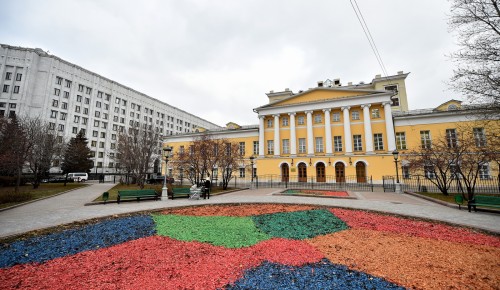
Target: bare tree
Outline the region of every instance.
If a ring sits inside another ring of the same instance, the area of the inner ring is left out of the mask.
[[[159,135],[151,130],[149,130],[143,126],[142,129],[138,128],[129,128],[128,132],[121,132],[118,138],[117,154],[115,159],[119,162],[121,167],[125,169],[133,178],[138,185],[143,188],[147,173],[152,166],[156,158],[155,153],[157,151],[159,142]]]
[[[32,144],[28,148],[27,157],[26,162],[34,176],[33,183],[33,188],[38,188],[42,179],[48,172],[54,159],[62,153],[63,142],[57,142],[57,136],[54,131],[50,129],[48,124],[39,118],[27,118],[23,120],[23,126],[25,129],[26,137]]]
[[[244,156],[240,155],[239,144],[235,142],[230,142],[225,139],[219,139],[219,146],[224,148],[220,154],[218,162],[218,166],[222,171],[222,181],[223,189],[226,190],[230,181],[233,177],[234,172],[238,171],[243,162],[243,157]]]
[[[451,13],[449,20],[450,29],[458,33],[458,43],[461,49],[451,55],[452,59],[456,62],[457,67],[451,80],[450,84],[453,89],[463,94],[472,103],[489,103],[489,108],[488,113],[500,117],[500,9],[497,0],[452,0]]]

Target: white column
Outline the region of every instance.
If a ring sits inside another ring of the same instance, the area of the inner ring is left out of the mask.
[[[352,155],[352,140],[350,124],[350,117],[349,113],[350,107],[346,106],[348,107],[343,107],[341,108],[343,112],[344,129],[345,149],[345,154],[348,155]]]
[[[324,109],[323,111],[324,113],[325,125],[325,129],[326,149],[326,153],[327,155],[331,155],[333,153],[332,144],[331,125],[330,113],[331,109]]]
[[[373,144],[373,136],[372,132],[370,114],[369,109],[371,105],[369,104],[360,105],[363,109],[364,129],[365,137],[366,153],[369,154],[373,154]]]
[[[274,120],[274,155],[276,156],[280,156],[280,130],[279,126],[280,124],[279,119],[280,115],[278,114],[274,115],[273,114]]]
[[[259,157],[264,157],[264,141],[264,120],[265,116],[259,116]]]
[[[290,152],[292,157],[297,155],[296,147],[296,136],[295,117],[296,113],[294,112],[295,113],[291,113],[287,114],[290,116]]]
[[[385,121],[387,138],[388,150],[388,152],[393,152],[396,148],[395,136],[394,131],[394,127],[393,123],[392,114],[391,104],[390,102],[386,102],[382,104],[384,107]]]
[[[306,111],[307,119],[307,124],[306,122],[307,128],[307,154],[310,155],[314,155],[314,147],[313,132],[312,119],[312,115],[313,111]]]

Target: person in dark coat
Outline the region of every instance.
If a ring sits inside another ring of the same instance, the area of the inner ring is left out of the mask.
[[[204,199],[209,199],[210,195],[210,189],[211,183],[209,178],[207,178],[204,182],[205,191],[203,195]]]

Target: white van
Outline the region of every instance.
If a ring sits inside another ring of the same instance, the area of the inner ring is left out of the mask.
[[[76,173],[68,173],[67,179],[72,179],[76,182],[84,182],[88,180],[88,175],[87,173],[82,173],[80,172]]]

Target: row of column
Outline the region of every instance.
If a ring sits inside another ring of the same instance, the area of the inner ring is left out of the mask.
[[[363,112],[363,117],[366,154],[373,154],[373,137],[371,125],[370,110],[369,112],[370,104],[361,105]],[[384,109],[388,151],[391,152],[396,149],[391,106],[390,102],[382,103]],[[350,106],[340,107],[343,112],[343,119],[345,154],[348,155],[353,154],[353,151],[349,107]],[[333,153],[333,148],[331,130],[331,120],[330,115],[331,109],[323,109],[325,122],[325,137],[326,145],[325,152],[328,155]],[[307,155],[314,155],[314,147],[313,124],[312,115],[314,111],[305,111],[306,115],[307,141]],[[293,156],[297,154],[295,112],[287,114],[290,116],[290,154]],[[280,147],[280,124],[279,120],[280,114],[274,116],[274,156],[281,156]],[[264,132],[265,128],[264,120],[265,116],[259,116],[259,156],[263,157],[265,155]]]

